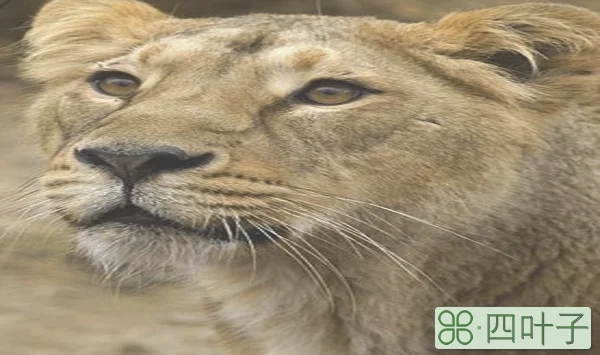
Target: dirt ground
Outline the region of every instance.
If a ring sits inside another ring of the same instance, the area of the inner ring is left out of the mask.
[[[14,203],[2,198],[13,196],[21,184],[41,174],[43,164],[33,143],[26,135],[21,116],[24,98],[31,89],[14,78],[14,58],[4,51],[0,64],[0,173],[0,355],[215,355],[210,332],[202,315],[186,290],[173,286],[158,287],[138,292],[116,293],[86,271],[82,264],[69,258],[69,231],[55,223],[50,225],[29,217],[18,218],[19,213],[8,213]],[[523,2],[516,0],[322,0],[324,13],[350,15],[373,15],[410,21],[430,19],[452,10],[498,4]],[[251,12],[316,12],[316,0],[209,0],[199,1],[191,0],[165,1],[155,0],[150,2],[167,11],[175,10],[180,16],[223,15]],[[18,39],[23,33],[23,26],[43,1],[37,0],[14,0],[0,10],[0,47]],[[573,0],[562,2],[585,6],[600,11],[600,0]]]

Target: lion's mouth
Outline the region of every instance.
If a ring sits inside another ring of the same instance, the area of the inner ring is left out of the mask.
[[[235,242],[243,242],[264,243],[280,239],[283,233],[283,228],[272,226],[264,226],[258,227],[244,219],[236,220],[230,217],[225,217],[218,219],[214,222],[200,228],[195,228],[184,225],[176,221],[160,217],[153,214],[148,211],[133,205],[115,209],[104,214],[85,225],[87,227],[114,224],[137,226],[141,228],[155,229],[176,230],[189,234],[197,235],[214,241]]]

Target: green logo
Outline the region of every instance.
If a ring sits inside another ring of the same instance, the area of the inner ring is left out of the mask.
[[[591,308],[585,307],[437,307],[435,315],[435,345],[437,349],[559,349],[582,350],[591,348],[591,316]]]
[[[463,345],[467,345],[473,341],[473,333],[466,328],[473,322],[473,316],[469,311],[465,310],[459,312],[456,317],[450,310],[443,310],[437,317],[439,324],[443,326],[446,329],[441,330],[438,335],[438,339],[442,344],[447,345],[451,344],[456,340]]]

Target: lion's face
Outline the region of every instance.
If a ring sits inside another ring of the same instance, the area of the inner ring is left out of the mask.
[[[358,219],[367,204],[385,206],[417,216],[436,215],[458,199],[485,198],[490,204],[505,192],[503,186],[512,178],[511,169],[524,147],[535,143],[536,117],[522,101],[533,100],[528,86],[513,78],[512,67],[503,72],[497,63],[454,57],[431,51],[440,35],[434,25],[404,25],[372,19],[274,15],[255,15],[231,19],[173,20],[140,3],[114,0],[72,5],[69,0],[55,0],[42,11],[28,37],[34,50],[24,66],[31,76],[46,84],[31,112],[42,146],[51,158],[43,182],[44,192],[55,210],[78,229],[78,247],[106,268],[131,264],[146,268],[174,268],[190,262],[214,262],[225,253],[244,259],[250,247],[263,254],[273,250],[273,243],[300,249],[305,241],[344,246],[342,233],[362,228]],[[528,68],[530,57],[514,55]]]

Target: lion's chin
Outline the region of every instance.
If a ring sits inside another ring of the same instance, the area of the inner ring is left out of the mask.
[[[173,227],[143,225],[110,222],[87,227],[80,227],[75,236],[75,250],[77,254],[88,260],[97,271],[108,279],[118,281],[119,285],[129,285],[138,288],[145,285],[183,280],[191,278],[204,267],[225,266],[229,263],[248,256],[246,249],[248,244],[240,242],[217,241]]]
[[[78,231],[75,238],[76,253],[90,261],[95,268],[111,279],[117,279],[120,284],[133,284],[136,288],[142,285],[193,278],[202,268],[225,267],[238,263],[248,263],[252,253],[275,242],[284,236],[283,229],[240,219],[233,220],[226,217],[215,218],[213,222],[200,227],[188,226],[169,219],[161,218],[135,205],[111,210],[85,223],[74,224]]]

